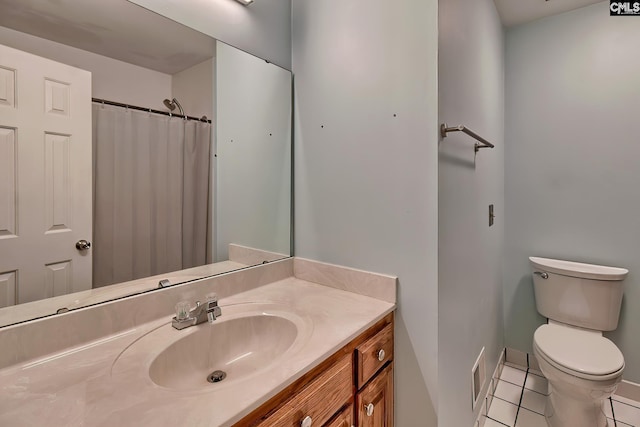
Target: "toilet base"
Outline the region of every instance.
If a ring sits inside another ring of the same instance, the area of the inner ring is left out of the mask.
[[[549,384],[549,396],[547,396],[545,411],[545,418],[549,427],[566,427],[570,426],[591,427],[614,427],[609,425],[604,412],[604,406],[606,398],[599,399],[594,401],[585,401],[572,398],[555,390],[552,384]]]

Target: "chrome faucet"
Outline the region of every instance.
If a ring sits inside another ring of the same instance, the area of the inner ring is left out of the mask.
[[[218,305],[218,299],[216,294],[211,294],[206,296],[206,302],[203,304],[198,300],[194,309],[189,309],[189,304],[186,302],[181,302],[176,306],[177,314],[172,320],[172,326],[176,329],[180,330],[188,327],[197,325],[206,322],[213,323],[216,319],[222,315],[221,309]]]

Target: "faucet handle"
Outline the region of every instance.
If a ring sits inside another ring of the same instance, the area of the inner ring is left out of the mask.
[[[187,301],[181,301],[176,304],[175,308],[176,312],[176,320],[181,321],[186,320],[190,315],[190,308],[191,310],[190,303]]]
[[[209,323],[213,323],[217,317],[222,316],[221,309],[218,305],[218,298],[216,293],[211,293],[206,296],[206,311]]]

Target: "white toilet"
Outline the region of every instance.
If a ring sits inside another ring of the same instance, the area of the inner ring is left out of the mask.
[[[623,292],[623,281],[629,271],[625,269],[534,257],[529,257],[533,272],[536,305],[538,312],[549,319],[549,323],[541,326],[535,332],[533,342],[534,354],[549,385],[549,395],[546,402],[545,417],[550,427],[607,427],[607,420],[603,411],[605,400],[612,395],[621,379],[625,365],[623,355],[613,342],[602,336],[602,331],[611,331],[617,328]]]

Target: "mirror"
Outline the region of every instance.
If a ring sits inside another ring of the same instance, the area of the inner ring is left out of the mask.
[[[0,327],[291,256],[291,72],[124,0],[67,0],[52,2],[33,0],[0,0],[0,227]]]

